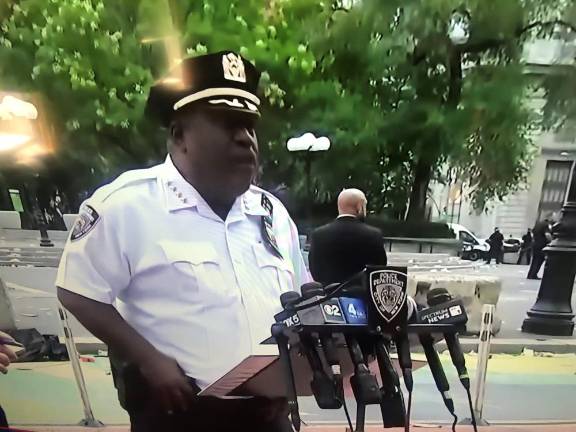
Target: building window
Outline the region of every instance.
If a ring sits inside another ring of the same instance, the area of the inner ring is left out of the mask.
[[[572,164],[572,161],[561,161],[549,160],[547,163],[540,201],[538,215],[538,220],[540,221],[554,213],[558,213],[561,209],[564,203],[567,188]]]
[[[17,189],[9,189],[9,193],[12,204],[14,210],[21,213],[24,212],[21,195],[19,190]]]

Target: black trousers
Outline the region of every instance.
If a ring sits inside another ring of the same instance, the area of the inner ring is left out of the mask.
[[[528,274],[528,278],[532,278],[533,279],[537,277],[540,269],[545,259],[545,254],[541,248],[534,248],[532,252],[532,260]]]
[[[138,369],[133,365],[123,364],[111,354],[110,359],[115,385],[118,391],[120,403],[130,416],[131,432],[184,432],[188,431],[217,432],[242,431],[265,432],[291,432],[292,428],[288,418],[288,405],[285,399],[252,398],[248,399],[223,399],[200,396],[191,401],[188,411],[169,414],[161,407],[158,399],[152,391]],[[192,378],[189,385],[196,392],[200,391]]]
[[[521,248],[519,252],[519,256],[517,262],[518,265],[521,265],[522,263],[523,258],[526,257],[527,263],[527,265],[530,265],[531,261],[532,253],[532,249],[530,248]]]
[[[499,264],[503,263],[503,253],[502,249],[499,249],[491,247],[491,248],[488,254],[486,261],[487,264],[490,264],[492,259],[495,259],[497,264]]]
[[[0,429],[5,428],[3,429],[7,429],[8,428],[8,424],[5,413],[1,406],[0,407]]]
[[[132,432],[181,432],[225,432],[234,431],[275,432],[292,432],[287,413],[285,401],[273,401],[259,398],[247,399],[221,399],[209,397],[198,397],[192,404],[191,408],[186,412],[169,415],[159,408],[153,399],[148,404],[140,409],[129,411]]]

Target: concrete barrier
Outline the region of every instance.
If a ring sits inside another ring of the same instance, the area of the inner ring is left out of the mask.
[[[39,230],[8,229],[0,228],[0,248],[4,249],[9,248],[40,248],[40,242],[41,236]],[[63,248],[68,236],[68,231],[52,230],[48,230],[48,234],[50,239],[57,248]]]
[[[391,252],[418,253],[441,254],[447,254],[451,256],[457,256],[461,250],[462,244],[460,240],[452,239],[416,238],[385,237],[384,239],[386,251]]]
[[[55,284],[57,269],[48,267],[22,267],[18,266],[8,267],[0,267],[0,286],[4,287],[4,292],[0,287],[0,323],[5,316],[10,318],[9,324],[18,329],[35,328],[42,334],[59,335],[63,341],[63,334],[58,313],[58,303]],[[94,352],[105,347],[80,324],[74,316],[69,316],[69,322],[77,343],[81,343],[83,352]],[[4,316],[2,307],[7,303],[10,307]],[[2,301],[2,292],[6,293],[7,301]]]
[[[418,304],[426,304],[426,299],[427,291],[434,288],[446,288],[454,297],[462,299],[468,316],[467,333],[472,334],[480,334],[482,315],[482,308],[484,304],[491,304],[497,306],[498,299],[502,288],[501,281],[498,277],[468,274],[458,274],[435,272],[424,272],[420,273],[412,273],[409,278],[408,287],[408,294],[414,297]],[[502,321],[498,316],[494,316],[493,332],[496,334],[500,331]],[[423,283],[417,291],[417,285],[419,281],[429,283],[428,288]]]
[[[0,228],[13,229],[21,229],[21,220],[19,212],[15,211],[0,211]]]

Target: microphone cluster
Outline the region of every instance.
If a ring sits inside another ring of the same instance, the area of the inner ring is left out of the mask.
[[[415,334],[421,343],[437,387],[448,410],[456,418],[449,385],[434,345],[434,335],[443,335],[462,384],[469,391],[469,380],[462,351],[456,334],[466,328],[467,316],[461,300],[452,298],[446,290],[439,288],[431,290],[428,295],[428,308],[419,308],[414,300],[406,295],[407,268],[371,266],[344,283],[324,286],[314,281],[301,286],[301,293],[287,292],[280,297],[283,310],[275,316],[276,323],[272,328],[286,376],[288,402],[293,425],[299,431],[300,420],[293,373],[290,361],[289,345],[296,346],[306,358],[312,370],[310,386],[319,407],[323,409],[338,409],[344,406],[351,429],[351,423],[345,403],[338,345],[340,340],[344,339],[353,367],[350,384],[357,403],[356,430],[363,430],[366,406],[371,404],[380,405],[384,427],[403,427],[409,431],[409,426],[413,385],[409,334]],[[388,352],[395,346],[400,367],[409,396],[407,410],[400,386],[400,381]],[[370,371],[369,364],[374,358],[377,362],[380,380]]]

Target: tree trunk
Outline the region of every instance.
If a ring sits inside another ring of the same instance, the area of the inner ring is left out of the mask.
[[[429,185],[431,178],[434,164],[430,162],[438,159],[429,156],[427,160],[420,158],[417,162],[414,171],[414,177],[410,199],[410,203],[406,219],[410,221],[420,221],[425,220],[427,195]],[[449,62],[449,85],[447,98],[444,102],[446,106],[455,109],[458,105],[461,99],[462,83],[462,74],[461,53],[456,49],[452,48],[450,51]],[[428,150],[428,156],[433,150],[431,146]]]
[[[414,176],[410,198],[410,202],[406,220],[413,221],[420,221],[425,219],[426,203],[427,194],[432,172],[432,165],[427,161],[420,159],[417,163],[414,170]]]

